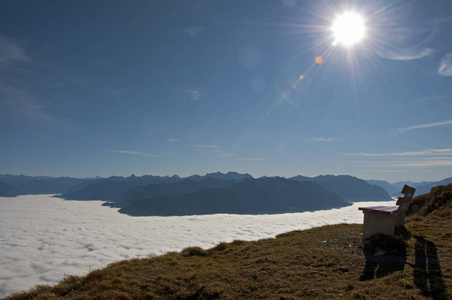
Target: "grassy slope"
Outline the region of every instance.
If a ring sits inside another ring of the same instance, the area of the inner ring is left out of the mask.
[[[114,263],[103,269],[94,271],[83,277],[69,276],[56,286],[39,286],[32,290],[13,295],[7,299],[51,299],[55,298],[76,299],[284,299],[314,298],[377,299],[433,298],[438,299],[452,299],[452,220],[450,212],[450,198],[448,204],[436,211],[441,213],[425,213],[421,205],[419,212],[408,218],[405,232],[393,238],[378,237],[363,244],[361,240],[362,225],[336,225],[286,233],[273,238],[253,242],[235,241],[231,243],[222,243],[211,249],[188,248],[179,253],[172,253],[148,259],[136,259]],[[437,197],[421,201],[423,206],[439,202]],[[440,191],[437,195],[445,195]]]

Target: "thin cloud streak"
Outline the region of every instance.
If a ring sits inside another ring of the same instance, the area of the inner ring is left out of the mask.
[[[210,148],[218,148],[218,146],[216,145],[202,145],[198,144],[196,145],[191,145],[192,147],[203,148],[207,148],[205,149]]]
[[[444,76],[452,76],[452,52],[450,53],[449,53],[444,57],[441,59],[438,71],[439,73],[440,74]]]
[[[21,62],[30,62],[31,58],[25,54],[25,49],[19,45],[19,43],[11,39],[3,37],[0,37],[0,65],[2,64],[6,64],[18,61]]]
[[[393,162],[378,163],[372,164],[368,164],[365,166],[372,167],[439,167],[452,166],[452,160],[446,159],[445,160],[441,160],[413,161],[399,162],[401,161]]]
[[[329,142],[336,141],[339,139],[337,138],[310,138],[306,140],[309,142]]]
[[[243,157],[238,159],[241,159],[239,160],[254,161],[268,161],[268,159],[262,158],[257,158],[247,157]]]
[[[134,155],[141,156],[149,156],[148,154],[140,152],[130,151],[111,150],[110,151],[110,152],[122,154]]]
[[[452,99],[452,95],[448,95],[450,96],[438,96],[426,97],[419,99],[422,101],[426,101],[441,100]]]
[[[405,133],[406,132],[417,129],[421,129],[435,127],[445,126],[452,125],[452,119],[449,120],[441,122],[426,124],[422,124],[398,129],[394,130],[394,133],[397,134]]]
[[[195,38],[197,35],[203,31],[203,27],[199,26],[191,26],[193,27],[189,27],[181,29],[180,31],[191,38]]]
[[[376,51],[379,56],[386,59],[399,60],[407,61],[412,60],[420,59],[424,57],[428,56],[434,53],[434,49],[428,48],[416,50],[411,49],[397,50],[396,51],[390,50],[382,50]]]
[[[43,112],[42,107],[33,97],[31,97],[27,91],[11,87],[0,85],[0,105],[3,111],[2,111],[13,115],[14,116],[23,116],[33,120],[39,120],[48,122],[53,120],[50,116]]]
[[[205,97],[205,91],[203,90],[183,90],[184,93],[188,96],[190,100],[197,101]]]
[[[377,157],[381,157],[402,156],[437,156],[448,155],[452,155],[452,149],[426,149],[426,150],[411,152],[407,151],[409,152],[387,153],[380,153],[382,154],[374,153],[359,153],[341,154],[344,156],[356,156]]]
[[[130,155],[138,156],[153,157],[166,157],[171,156],[173,155],[167,154],[152,154],[140,152],[123,150],[110,150],[110,152],[114,153]]]

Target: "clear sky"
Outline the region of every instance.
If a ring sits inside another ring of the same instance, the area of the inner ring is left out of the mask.
[[[345,1],[241,0],[69,1],[27,1],[0,0],[0,173],[80,177],[122,175],[187,175],[234,171],[258,176],[316,176],[322,174],[347,174],[366,179],[432,181],[452,176],[452,1]],[[363,38],[350,47],[331,30],[334,22],[342,13],[353,11],[363,22]]]

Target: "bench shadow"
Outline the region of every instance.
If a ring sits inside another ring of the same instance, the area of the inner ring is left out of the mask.
[[[359,280],[362,281],[370,280],[377,278],[383,277],[398,271],[404,270],[407,259],[407,244],[404,240],[410,237],[410,233],[404,228],[398,228],[395,236],[392,237],[384,235],[377,235],[363,242],[362,246],[366,261],[363,272]]]
[[[421,290],[424,296],[431,297],[434,299],[447,299],[446,287],[444,283],[437,253],[436,245],[432,242],[425,240],[425,238],[421,236],[415,236],[416,241],[415,246],[414,282],[417,287]]]

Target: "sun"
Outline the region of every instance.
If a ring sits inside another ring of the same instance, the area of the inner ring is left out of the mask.
[[[342,45],[346,47],[351,47],[355,45],[361,41],[365,37],[366,31],[365,23],[363,17],[356,13],[352,12],[346,12],[335,19],[331,28],[335,39],[334,45],[338,44]]]

